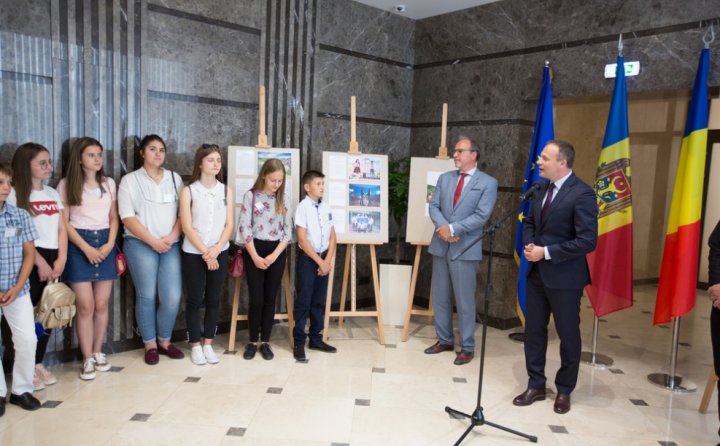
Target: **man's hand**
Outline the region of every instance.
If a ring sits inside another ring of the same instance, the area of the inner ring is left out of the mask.
[[[524,249],[524,255],[527,260],[531,262],[536,262],[544,259],[544,247],[537,246],[531,243],[526,245]]]
[[[323,276],[327,275],[330,271],[332,266],[331,263],[327,260],[323,260],[318,266],[318,267],[317,271],[319,276]]]
[[[719,309],[720,309],[720,284],[716,284],[710,287],[709,286],[708,292],[713,306]]]
[[[448,242],[452,237],[451,231],[450,230],[449,225],[445,225],[438,228],[434,231],[437,233],[441,240]]]

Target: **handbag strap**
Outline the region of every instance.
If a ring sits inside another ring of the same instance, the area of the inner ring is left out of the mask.
[[[119,254],[123,254],[123,253],[120,248],[118,244],[117,243],[116,241],[115,246]]]

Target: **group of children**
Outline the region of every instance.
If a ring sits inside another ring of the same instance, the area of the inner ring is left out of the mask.
[[[248,317],[249,339],[243,357],[252,360],[258,351],[265,360],[274,359],[270,341],[277,297],[286,260],[286,248],[292,241],[295,228],[300,253],[296,263],[296,288],[294,308],[293,357],[300,361],[306,360],[305,347],[326,352],[337,351],[322,340],[324,304],[336,241],[330,206],[322,201],[325,175],[312,169],[302,176],[305,195],[292,216],[288,197],[284,197],[285,167],[278,159],[265,161],[252,188],[243,196],[236,232],[233,191],[224,184],[220,147],[205,143],[196,150],[190,184],[185,187],[179,174],[164,168],[167,145],[157,134],[143,137],[138,149],[143,166],[123,177],[118,187],[103,171],[103,146],[91,137],[80,138],[71,146],[64,175],[56,190],[46,184],[54,169],[48,149],[32,142],[19,147],[13,156],[12,167],[0,164],[0,280],[0,317],[4,317],[10,328],[14,350],[12,390],[8,400],[5,380],[0,378],[0,416],[4,415],[6,400],[27,410],[37,410],[41,404],[31,393],[57,382],[57,378],[42,365],[49,335],[36,328],[33,307],[39,303],[46,283],[61,278],[76,294],[77,315],[74,323],[83,360],[80,379],[93,380],[97,372],[111,370],[102,348],[108,323],[108,308],[114,279],[118,276],[116,238],[122,221],[124,228],[123,246],[135,290],[135,317],[145,347],[144,360],[148,365],[158,364],[160,354],[178,360],[186,355],[170,341],[184,286],[186,297],[186,323],[192,363],[199,365],[220,362],[212,347],[218,323],[220,297],[228,267],[230,240],[234,233],[242,249],[250,296]],[[306,318],[310,318],[309,334],[305,333]]]

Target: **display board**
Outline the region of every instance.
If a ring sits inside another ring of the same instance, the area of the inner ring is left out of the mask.
[[[430,243],[435,228],[429,216],[429,204],[439,177],[442,173],[456,169],[453,159],[444,159],[411,157],[407,221],[406,230],[406,242],[419,245],[426,245]]]
[[[235,195],[235,229],[239,216],[239,210],[244,195],[253,185],[262,166],[267,159],[278,158],[284,165],[286,169],[285,194],[291,207],[290,211],[293,215],[298,204],[301,190],[300,183],[301,176],[300,167],[299,149],[291,148],[260,148],[249,146],[228,146],[228,186],[233,188]]]
[[[338,243],[363,244],[380,244],[388,242],[388,157],[384,155],[324,151],[323,156],[323,172],[325,176],[324,200],[330,205]]]

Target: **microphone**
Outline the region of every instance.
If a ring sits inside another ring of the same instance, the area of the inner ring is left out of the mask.
[[[539,190],[541,186],[541,182],[538,181],[533,184],[528,190],[520,195],[520,198],[522,201],[530,199],[534,197],[534,196]]]

